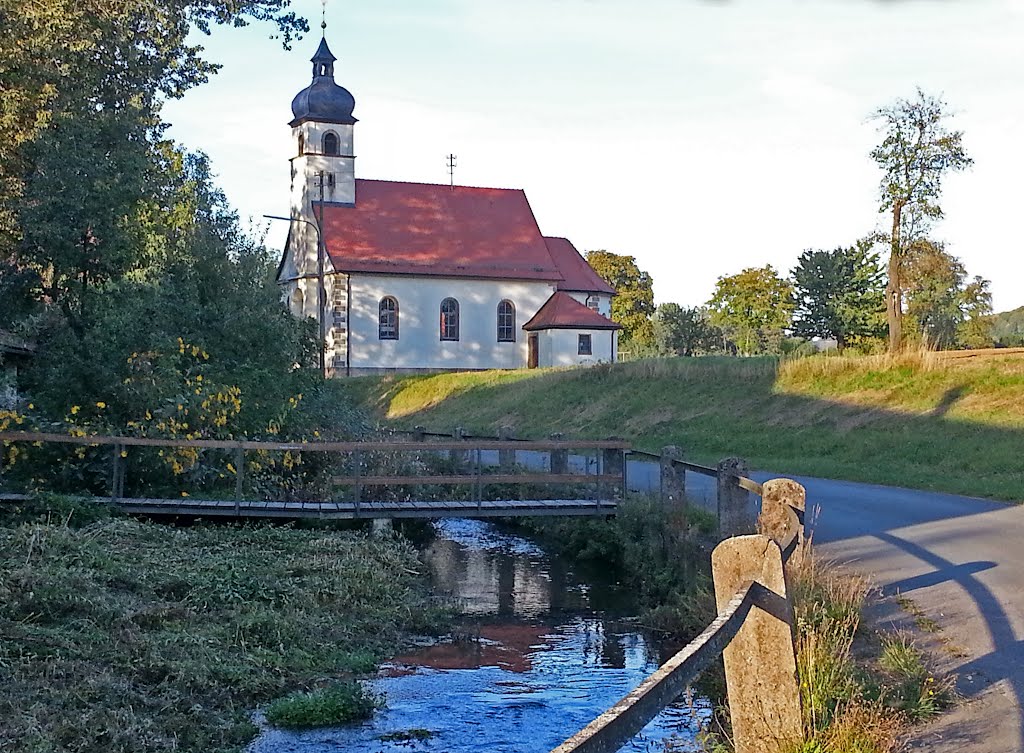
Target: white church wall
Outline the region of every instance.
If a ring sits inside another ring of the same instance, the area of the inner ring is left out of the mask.
[[[413,370],[508,369],[525,368],[527,361],[527,333],[520,329],[540,308],[553,292],[552,284],[544,282],[483,280],[353,274],[350,301],[350,364],[354,374],[380,369]],[[379,340],[379,301],[386,296],[393,296],[399,304],[399,340]],[[448,296],[459,302],[460,328],[459,341],[440,341],[440,302]],[[497,342],[497,305],[502,300],[510,300],[515,306],[514,342]]]
[[[539,339],[539,365],[546,367],[559,367],[614,362],[616,355],[616,330],[562,329],[543,330]],[[591,336],[591,355],[578,354],[580,334]]]
[[[607,294],[599,293],[598,294],[572,291],[567,291],[570,296],[575,300],[584,305],[588,305],[588,300],[593,297],[597,298],[598,303],[597,312],[610,318],[611,314],[611,296]]]

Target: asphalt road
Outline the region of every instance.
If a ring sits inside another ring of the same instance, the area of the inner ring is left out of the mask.
[[[1003,753],[1024,752],[1024,512],[1024,507],[959,496],[822,479],[794,477],[807,488],[809,507],[818,509],[813,536],[819,552],[837,562],[847,563],[870,577],[886,594],[902,593],[939,624],[945,649],[938,654],[942,669],[956,673],[963,703],[916,733],[913,744],[915,750]]]
[[[885,594],[902,593],[940,626],[939,669],[955,673],[962,704],[914,732],[911,748],[944,753],[1024,753],[1024,511],[1024,507],[947,494],[806,477],[790,476],[805,486],[808,497],[809,524],[818,554],[851,567],[868,576]],[[715,503],[714,480],[687,473],[687,496],[712,510]],[[630,463],[630,486],[637,489],[657,489],[657,467],[652,463]],[[760,472],[752,474],[758,482],[779,475]],[[906,622],[906,614],[889,613],[892,620]],[[886,609],[899,609],[890,599]]]

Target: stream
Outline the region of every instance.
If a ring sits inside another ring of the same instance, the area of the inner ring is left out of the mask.
[[[464,616],[452,639],[423,645],[385,664],[370,687],[386,698],[386,706],[365,723],[293,733],[265,726],[249,753],[289,753],[426,751],[440,753],[547,753],[633,689],[678,647],[663,646],[657,638],[622,619],[631,613],[630,595],[601,573],[587,572],[546,552],[530,540],[501,530],[489,522],[461,519],[435,521],[436,537],[424,554],[436,590],[454,597]],[[695,696],[665,710],[621,751],[696,751],[695,732],[711,710],[706,700]]]

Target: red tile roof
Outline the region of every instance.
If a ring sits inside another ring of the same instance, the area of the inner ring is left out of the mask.
[[[568,293],[559,291],[553,294],[535,315],[522,328],[528,331],[551,329],[621,329],[621,325],[609,319],[574,299]]]
[[[541,234],[524,192],[520,190],[409,183],[356,179],[356,206],[326,205],[324,211],[324,242],[331,262],[337,271],[485,278],[503,278],[560,281],[562,277]]]
[[[614,295],[616,290],[600,277],[577,250],[570,241],[564,238],[552,237],[545,237],[544,240],[551,256],[563,279],[557,286],[557,290],[604,293]]]

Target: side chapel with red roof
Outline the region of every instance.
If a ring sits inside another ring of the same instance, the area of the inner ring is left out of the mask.
[[[334,57],[323,38],[313,60],[313,81],[292,100],[292,129],[296,152],[291,159],[291,226],[277,277],[292,313],[322,320],[328,370],[336,375],[584,365],[616,361],[618,324],[609,319],[613,289],[602,280],[567,239],[543,236],[523,190],[397,182],[354,178],[354,96],[334,82]],[[323,293],[319,292],[320,233],[324,250]],[[324,306],[318,318],[318,299]]]

